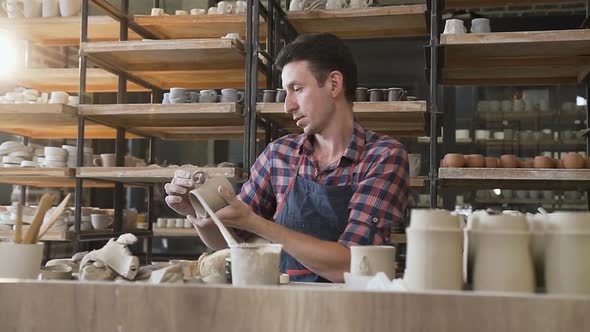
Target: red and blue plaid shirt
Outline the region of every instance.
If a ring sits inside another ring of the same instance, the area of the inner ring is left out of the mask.
[[[349,216],[348,225],[337,241],[347,247],[354,245],[376,245],[389,243],[391,223],[399,223],[408,204],[409,173],[407,152],[402,144],[392,138],[364,129],[355,118],[351,142],[340,159],[320,172],[317,160],[313,154],[313,144],[305,134],[284,136],[268,145],[252,167],[249,180],[242,187],[239,198],[253,208],[254,212],[270,220],[274,220],[278,215],[277,207],[286,198],[285,193],[297,167],[300,155],[304,154],[305,158],[299,171],[299,176],[323,185],[336,186],[350,185],[351,178],[354,193],[349,204]]]

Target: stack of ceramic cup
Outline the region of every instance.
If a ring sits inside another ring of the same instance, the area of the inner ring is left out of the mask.
[[[67,159],[68,153],[66,149],[55,147],[44,147],[44,157],[42,167],[57,168],[62,168],[67,166]]]
[[[545,285],[547,293],[572,294],[590,294],[590,212],[556,212],[540,218],[545,224],[542,242],[543,249]]]
[[[411,215],[410,226],[406,230],[408,244],[407,245],[406,268],[404,276],[404,283],[408,290],[463,290],[462,269],[463,235],[461,225],[461,220],[459,216],[444,210],[413,209]]]
[[[77,147],[69,145],[62,145],[62,148],[67,151],[67,156],[66,161],[67,167],[73,167],[71,168],[77,167]],[[93,149],[90,147],[84,147],[84,166],[93,166]]]
[[[19,142],[13,141],[8,141],[0,144],[0,155],[2,158],[2,167],[6,168],[29,167],[35,167],[34,163],[31,161],[33,156],[32,152],[33,149]]]
[[[467,242],[466,264],[467,280],[473,280],[473,289],[477,291],[525,292],[535,292],[535,280],[533,266],[533,261],[530,248],[531,242],[531,236],[526,216],[517,212],[507,212],[502,214],[490,215],[485,212],[474,213],[469,219],[466,230]]]
[[[153,224],[154,228],[184,228],[188,229],[193,228],[193,227],[189,220],[185,218],[157,218],[157,222]]]
[[[53,231],[64,231],[68,229],[70,223],[74,221],[73,212],[71,209],[65,209],[62,214],[58,216],[56,220],[49,230]],[[56,208],[54,207],[47,211],[44,217],[43,222],[45,224],[50,221],[54,214]]]

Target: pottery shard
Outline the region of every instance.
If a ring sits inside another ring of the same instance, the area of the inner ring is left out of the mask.
[[[157,270],[152,272],[150,277],[149,282],[154,284],[167,283],[182,283],[184,279],[184,275],[180,264],[175,264]]]
[[[88,252],[89,251],[83,251],[85,252],[80,252],[73,255],[72,257],[72,261],[76,263],[80,263],[80,262],[83,258]]]
[[[216,275],[225,276],[225,259],[230,257],[230,249],[224,249],[214,253],[210,255],[206,253],[202,254],[199,258],[199,272],[200,276],[204,278],[212,275]]]
[[[71,259],[54,259],[49,261],[44,265],[46,266],[65,265],[66,265],[71,267],[73,271],[77,271],[79,268],[79,266],[77,262],[75,262]]]
[[[110,239],[108,243],[101,249],[94,251],[94,254],[98,261],[102,262],[126,279],[133,279],[137,273],[139,268],[139,259],[130,252],[126,246],[117,242],[113,239]]]
[[[114,271],[105,266],[100,268],[95,266],[94,264],[89,263],[82,267],[79,276],[79,280],[88,281],[111,281],[115,279],[117,275]]]
[[[137,237],[133,234],[129,233],[125,233],[120,236],[119,237],[116,241],[118,243],[124,245],[131,245],[137,242],[138,241]]]
[[[147,265],[149,266],[141,266],[135,278],[136,281],[145,281],[150,279],[152,272],[161,268],[162,267],[151,265]]]

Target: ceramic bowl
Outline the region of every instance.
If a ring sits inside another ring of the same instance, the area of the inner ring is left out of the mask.
[[[69,266],[61,264],[56,265],[41,267],[41,274],[43,280],[68,280],[72,278],[72,268]]]

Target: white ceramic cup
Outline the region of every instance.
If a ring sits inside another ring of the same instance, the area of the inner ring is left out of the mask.
[[[210,7],[208,10],[207,14],[210,15],[215,15],[220,14],[217,7]]]
[[[93,160],[94,165],[100,167],[116,167],[116,154],[112,153],[113,154],[100,154],[100,157]]]
[[[259,285],[279,285],[279,275],[280,277],[279,266],[282,248],[282,244],[238,244],[236,245],[230,245],[232,265],[231,263],[232,285],[236,286]]]
[[[24,17],[28,18],[41,17],[42,15],[42,0],[23,0],[23,13]],[[29,90],[25,90],[23,93],[30,90],[29,88]],[[36,96],[38,95],[38,91],[35,95]],[[31,91],[35,91],[37,90],[33,90]]]
[[[232,33],[228,33],[222,38],[232,39],[236,39],[241,40],[241,37],[239,33],[235,32],[230,32]]]
[[[181,16],[190,14],[185,10],[176,10],[175,13],[175,15]]]
[[[43,0],[42,5],[42,16],[45,17],[55,17],[59,16],[60,12],[59,5],[59,0]]]
[[[485,18],[477,18],[472,20],[471,24],[471,28],[470,32],[473,33],[489,33],[491,32],[490,23],[489,19]]]
[[[217,100],[218,96],[216,91],[214,90],[201,90],[199,93],[199,103],[213,103],[217,102]]]
[[[164,14],[164,9],[160,8],[152,8],[151,11],[151,16],[163,16]]]
[[[447,19],[445,23],[445,28],[443,34],[462,34],[466,33],[466,29],[462,20],[456,19]]]
[[[206,10],[204,9],[196,8],[194,8],[190,10],[190,15],[204,15],[206,14]]]
[[[393,280],[395,277],[395,258],[396,248],[391,246],[355,246],[350,247],[351,260],[350,267],[350,272],[355,275],[373,276],[379,272],[384,272],[388,277],[388,278]]]
[[[66,17],[75,16],[79,14],[81,10],[81,1],[79,0],[59,0],[59,7],[61,15],[61,16]]]
[[[7,1],[1,3],[1,5],[4,10],[9,18],[18,18],[23,16],[23,2],[22,2],[18,0],[5,0]]]
[[[245,15],[247,11],[247,2],[242,0],[238,0],[235,4],[235,13],[239,15]]]
[[[466,140],[470,138],[470,133],[469,129],[457,129],[455,135],[456,139],[462,140]]]
[[[52,104],[67,104],[69,99],[69,95],[65,92],[61,91],[53,91],[49,100],[49,103]]]
[[[17,244],[10,242],[0,242],[0,267],[0,278],[36,279],[39,275],[43,254],[43,243],[31,244]]]
[[[234,5],[232,2],[228,1],[221,1],[217,3],[217,13],[220,14],[230,14],[232,13],[234,9]]]
[[[228,89],[222,89],[221,92],[221,102],[241,102],[244,98],[244,93],[236,89],[230,88],[226,88]]]
[[[112,217],[104,214],[92,214],[90,215],[92,227],[95,229],[100,230],[106,229],[111,222],[113,221]]]

